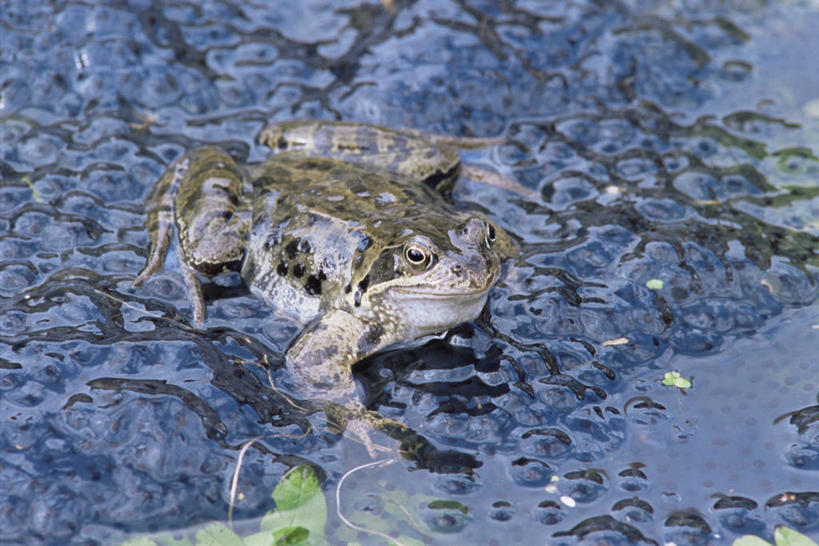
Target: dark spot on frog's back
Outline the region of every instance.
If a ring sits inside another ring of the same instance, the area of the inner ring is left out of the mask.
[[[272,229],[265,240],[263,246],[263,250],[266,252],[270,251],[272,248],[280,244],[281,239],[280,236],[280,231],[277,227]]]
[[[290,259],[294,259],[298,253],[298,239],[291,240],[286,246],[285,250],[287,254]]]
[[[295,238],[286,245],[285,250],[287,254],[290,259],[294,259],[298,254],[303,253],[310,253],[312,249],[311,245],[307,240],[299,238]]]
[[[288,266],[287,262],[283,261],[280,261],[276,269],[276,272],[281,276],[286,276],[288,272]]]
[[[334,165],[333,162],[316,160],[311,158],[308,158],[301,161],[297,164],[297,168],[302,170],[309,171],[326,171],[332,169]]]
[[[459,166],[457,166],[447,171],[442,171],[438,170],[426,177],[423,182],[429,188],[436,191],[441,191],[441,189],[447,186],[450,182],[456,178]]]
[[[274,178],[270,176],[261,176],[255,179],[254,179],[252,183],[254,187],[268,187],[272,186],[275,182]]]
[[[305,271],[305,265],[301,263],[297,263],[293,268],[293,273],[294,277],[299,278],[300,278],[304,275]]]
[[[307,280],[304,286],[306,292],[310,295],[321,295],[321,281],[318,277],[314,275],[310,275]]]

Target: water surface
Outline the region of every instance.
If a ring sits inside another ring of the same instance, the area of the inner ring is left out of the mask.
[[[536,192],[529,198],[466,179],[456,189],[457,199],[477,205],[521,240],[523,252],[492,293],[485,315],[417,348],[387,352],[365,362],[357,374],[371,408],[405,423],[425,439],[409,457],[352,474],[340,492],[345,516],[362,523],[380,521],[384,531],[430,543],[725,543],[747,532],[771,540],[776,524],[819,538],[819,361],[819,250],[819,74],[815,64],[819,8],[813,2],[496,2],[396,0],[379,2],[11,2],[0,5],[0,483],[0,543],[115,543],[131,533],[183,528],[227,517],[231,476],[243,442],[263,437],[246,455],[234,517],[253,521],[275,506],[269,495],[284,472],[300,463],[316,468],[331,505],[342,475],[370,459],[360,445],[329,430],[322,413],[298,412],[270,387],[268,369],[277,366],[296,328],[237,287],[211,286],[205,329],[194,330],[180,275],[173,268],[138,290],[130,287],[147,254],[143,201],[167,164],[191,147],[215,142],[243,161],[265,157],[252,138],[267,121],[301,118],[346,119],[465,136],[501,136],[501,145],[464,154],[469,162],[493,168]],[[327,539],[379,542],[331,517]],[[660,384],[671,370],[694,382],[686,391]]]

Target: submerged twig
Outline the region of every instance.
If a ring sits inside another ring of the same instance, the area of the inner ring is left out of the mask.
[[[342,514],[341,509],[340,493],[344,482],[347,478],[355,472],[371,467],[378,466],[386,466],[398,460],[392,456],[392,458],[384,459],[360,465],[349,470],[342,476],[337,485],[335,494],[336,500],[336,513],[340,520],[346,525],[352,529],[370,534],[376,535],[398,546],[406,546],[395,538],[383,532],[367,528],[360,525],[356,524],[349,520]]]
[[[305,433],[300,436],[290,435],[291,434],[273,435],[274,434],[259,436],[251,439],[244,443],[240,449],[236,464],[231,481],[229,505],[228,518],[228,523],[232,529],[232,519],[238,487],[238,480],[246,452],[252,445],[258,441],[266,438],[281,437],[296,439],[303,438],[308,434]]]
[[[232,529],[232,518],[238,486],[238,480],[244,457],[247,450],[257,441],[265,437],[261,436],[251,439],[243,444],[239,452],[236,466],[234,470],[231,482],[229,506],[228,519],[228,523]]]

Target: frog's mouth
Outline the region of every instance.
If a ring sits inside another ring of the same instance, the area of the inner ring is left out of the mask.
[[[453,283],[445,281],[439,282],[397,284],[388,288],[387,292],[394,293],[396,298],[407,299],[426,299],[438,301],[463,299],[467,300],[486,296],[498,279],[498,275],[492,275],[481,278],[481,283],[475,279],[468,282]]]
[[[449,291],[449,292],[420,289],[405,287],[397,287],[389,291],[399,294],[402,299],[422,299],[445,300],[461,300],[478,299],[486,296],[492,285],[490,285],[485,288],[468,291]]]

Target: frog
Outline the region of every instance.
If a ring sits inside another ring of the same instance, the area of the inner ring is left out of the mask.
[[[347,422],[384,423],[365,408],[357,395],[352,371],[354,364],[379,351],[441,333],[457,325],[477,319],[486,304],[490,289],[498,281],[503,263],[519,254],[517,242],[503,229],[482,213],[455,204],[451,192],[463,168],[458,145],[473,146],[477,140],[450,138],[356,122],[299,120],[271,123],[261,130],[256,140],[272,152],[263,162],[241,165],[218,146],[203,146],[185,153],[170,164],[149,195],[146,208],[150,248],[145,266],[132,283],[138,287],[162,270],[171,242],[176,246],[181,273],[196,327],[203,327],[206,310],[201,281],[228,271],[238,271],[245,285],[276,312],[294,320],[300,330],[283,357],[291,388],[301,397],[323,400],[344,411]]]

